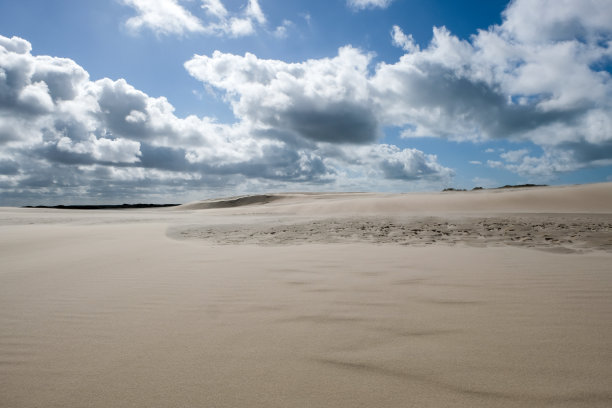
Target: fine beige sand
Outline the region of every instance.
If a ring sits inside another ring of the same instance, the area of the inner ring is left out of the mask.
[[[612,407],[612,183],[577,186],[423,194],[277,194],[202,201],[168,209],[90,211],[0,208],[0,407],[580,407]]]

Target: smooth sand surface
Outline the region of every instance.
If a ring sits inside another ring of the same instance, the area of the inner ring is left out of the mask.
[[[174,209],[91,211],[0,208],[0,407],[612,407],[612,183],[580,186],[457,193],[388,195],[366,194],[286,194],[196,202]]]

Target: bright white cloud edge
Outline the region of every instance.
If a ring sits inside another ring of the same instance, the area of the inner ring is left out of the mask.
[[[201,0],[201,7],[205,18],[201,18],[193,14],[180,4],[178,0],[122,0],[123,3],[136,11],[136,15],[126,21],[127,28],[134,32],[138,32],[144,29],[150,30],[157,35],[177,35],[182,36],[193,33],[198,33],[210,35],[236,37],[242,37],[255,34],[257,26],[265,26],[267,20],[262,10],[258,0],[248,0],[242,12],[231,13],[220,0]]]

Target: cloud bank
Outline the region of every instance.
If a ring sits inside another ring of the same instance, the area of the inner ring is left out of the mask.
[[[531,142],[541,147],[545,154],[537,158],[526,154],[502,167],[524,176],[548,178],[560,172],[612,163],[612,82],[610,72],[612,61],[612,28],[605,17],[612,15],[612,3],[596,1],[578,2],[565,1],[552,7],[548,1],[513,1],[503,14],[503,23],[478,32],[467,41],[454,36],[444,27],[434,28],[431,43],[422,49],[396,25],[391,31],[392,42],[407,52],[395,63],[379,63],[370,71],[373,56],[350,46],[341,48],[336,57],[295,63],[259,59],[251,53],[241,56],[216,52],[211,56],[196,56],[185,64],[191,75],[226,94],[237,117],[264,128],[282,131],[289,138],[319,142],[342,143],[371,143],[375,141],[382,126],[399,126],[404,137],[434,137],[473,142],[504,139]]]
[[[137,31],[147,28],[161,35],[167,35],[174,34],[183,35],[192,32],[200,32],[204,31],[204,27],[199,19],[181,6],[177,0],[123,0],[124,4],[131,7],[137,12],[136,16],[130,18],[126,21],[126,25],[130,30]]]
[[[191,191],[237,192],[270,189],[404,189],[407,185],[448,183],[454,171],[439,163],[435,155],[378,143],[386,126],[399,126],[404,138],[433,137],[468,142],[511,140],[534,143],[541,155],[522,149],[503,153],[498,160],[489,160],[485,165],[508,170],[530,179],[540,179],[586,167],[612,164],[612,28],[605,17],[612,15],[612,3],[598,1],[556,2],[553,9],[547,0],[513,1],[503,14],[503,22],[462,41],[443,27],[433,29],[433,38],[426,47],[420,47],[398,27],[392,27],[390,40],[406,52],[398,61],[375,63],[373,54],[350,46],[341,47],[335,57],[293,62],[262,59],[253,54],[235,55],[217,51],[210,55],[197,55],[185,63],[185,69],[207,89],[220,93],[233,111],[236,122],[224,124],[207,117],[178,117],[165,97],[151,97],[121,79],[90,80],[88,73],[73,60],[32,54],[30,43],[20,38],[0,37],[0,192],[15,203],[47,196],[102,198],[146,197],[149,201],[170,196],[184,197]],[[202,3],[209,15],[227,23],[232,17],[220,1],[207,0]],[[244,12],[254,21],[266,21],[255,1]]]
[[[407,180],[433,182],[447,180],[453,172],[438,163],[435,156],[412,149],[403,150],[393,146],[376,144],[379,123],[359,98],[347,105],[344,100],[358,90],[351,83],[351,75],[359,76],[368,59],[352,49],[343,50],[338,58],[307,63],[295,72],[313,70],[330,77],[317,82],[315,72],[300,82],[281,84],[288,87],[302,87],[302,99],[289,104],[280,99],[274,100],[256,95],[259,81],[273,82],[265,66],[256,69],[257,59],[253,56],[244,58],[245,64],[236,65],[233,79],[228,79],[219,67],[218,85],[226,84],[228,91],[237,94],[250,92],[245,86],[254,85],[252,98],[232,101],[238,120],[232,124],[223,124],[207,117],[177,117],[171,104],[163,97],[151,97],[122,80],[103,79],[92,81],[86,71],[72,60],[32,54],[30,44],[25,39],[0,37],[0,190],[5,204],[58,197],[74,201],[80,197],[90,201],[144,197],[149,200],[188,196],[190,192],[229,191],[275,188],[321,189],[323,184],[337,188],[368,189],[386,179],[391,183]],[[334,97],[325,88],[334,82],[340,96]],[[288,88],[283,88],[289,98],[296,95]],[[336,69],[344,69],[346,77],[337,75]],[[215,63],[225,55],[216,53]],[[203,73],[204,67],[199,60],[198,67]],[[242,84],[230,85],[234,79]],[[230,65],[241,61],[228,60]]]

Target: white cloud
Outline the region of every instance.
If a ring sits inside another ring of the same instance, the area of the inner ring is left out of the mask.
[[[521,160],[521,159],[525,156],[530,152],[526,149],[521,149],[517,150],[510,151],[500,154],[500,157],[504,159],[505,161],[510,162],[517,162]]]
[[[97,138],[93,135],[90,135],[89,139],[75,143],[69,137],[62,137],[58,140],[57,145],[58,150],[81,155],[91,155],[92,158],[101,162],[124,163],[133,163],[138,162],[141,155],[139,142],[122,139]]]
[[[347,0],[347,5],[351,8],[357,10],[361,10],[371,8],[386,8],[395,0]]]
[[[473,160],[468,162],[470,163],[468,164],[477,165],[482,165],[482,162],[481,161]]]
[[[601,69],[612,56],[611,41],[612,29],[604,16],[612,16],[612,3],[592,1],[584,2],[570,1],[556,2],[519,0],[511,3],[505,14],[502,24],[477,33],[468,41],[462,41],[443,28],[434,29],[434,39],[424,50],[414,50],[411,40],[397,28],[392,33],[395,44],[407,48],[408,53],[395,64],[380,64],[371,80],[381,103],[381,123],[406,126],[402,134],[407,137],[431,136],[470,141],[504,139],[533,142],[547,151],[563,155],[564,160],[554,160],[553,154],[527,159],[527,152],[509,152],[507,158],[525,164],[506,167],[521,174],[541,172],[549,164],[552,174],[592,165],[604,165],[612,156],[612,78],[610,73]]]
[[[552,148],[554,149],[547,149],[541,156],[537,157],[528,155],[522,151],[518,151],[520,154],[504,157],[505,163],[497,161],[489,163],[491,167],[503,168],[510,171],[518,174],[524,178],[531,181],[542,182],[550,181],[557,177],[559,173],[573,171],[585,167],[583,163],[577,162],[571,151],[566,151]]]
[[[257,0],[249,0],[247,6],[245,15],[249,18],[253,20],[262,25],[266,23],[266,18]]]
[[[18,37],[14,36],[10,39],[6,37],[0,36],[0,46],[4,48],[7,51],[11,53],[21,54],[25,54],[31,51],[31,44],[27,41]]]
[[[233,18],[229,20],[227,27],[224,25],[219,27],[225,27],[220,31],[224,31],[234,37],[238,37],[247,36],[253,34],[255,31],[252,20],[247,18]]]
[[[53,108],[53,102],[49,94],[49,88],[45,82],[34,82],[24,87],[19,94],[17,100],[19,104],[30,107],[32,109],[37,112],[50,112]]]
[[[407,35],[403,32],[399,26],[393,25],[391,35],[393,40],[393,44],[397,46],[410,53],[413,52],[417,52],[421,50],[418,44],[416,44],[412,36],[413,35]]]
[[[293,22],[289,20],[284,20],[282,24],[276,27],[276,28],[273,33],[274,36],[280,39],[285,38],[288,36],[288,29],[292,27],[293,26]]]
[[[420,151],[415,149],[405,149],[401,150],[395,146],[383,145],[377,145],[377,149],[381,156],[381,167],[386,178],[392,179],[415,180],[431,177],[438,179],[443,179],[447,180],[452,177],[453,171],[438,164],[436,155],[427,155]]]
[[[605,0],[547,0],[529,1],[512,1],[504,12],[504,21],[502,25],[503,31],[510,34],[518,40],[524,43],[535,43],[546,44],[552,42],[574,41],[577,37],[583,39],[588,43],[602,39],[602,33],[612,31],[610,24],[610,17],[612,13],[612,3]]]
[[[201,6],[206,18],[202,19],[194,15],[180,4],[180,0],[123,0],[124,4],[136,9],[137,15],[127,20],[126,24],[129,29],[136,31],[147,28],[159,35],[184,35],[190,33],[200,33],[219,36],[241,37],[255,34],[257,26],[265,27],[267,20],[257,0],[248,0],[243,12],[229,12],[221,0],[201,0]]]
[[[375,141],[378,136],[378,120],[373,109],[373,102],[368,87],[367,69],[372,57],[351,47],[345,47],[339,50],[338,56],[330,59],[310,60],[300,63],[287,63],[276,60],[263,60],[250,53],[240,56],[216,52],[211,56],[196,56],[184,65],[191,75],[205,83],[226,93],[236,116],[266,129],[273,129],[286,134],[286,138],[300,138],[305,142],[366,143]]]
[[[147,120],[147,116],[144,112],[136,110],[132,110],[129,114],[129,115],[125,117],[125,121],[129,123],[143,123]]]
[[[217,18],[222,19],[226,18],[228,14],[227,10],[220,0],[202,0],[202,8],[210,15]]]
[[[501,161],[497,161],[491,160],[487,161],[487,165],[492,168],[497,168],[504,169],[517,174],[531,182],[548,182],[555,179],[562,173],[578,170],[589,166],[608,165],[612,165],[612,157],[609,151],[603,153],[602,157],[606,158],[590,157],[586,160],[581,159],[581,152],[557,147],[545,147],[543,153],[539,156],[535,156],[529,155],[529,151],[524,149],[509,151],[500,155]]]
[[[443,28],[434,28],[434,37],[429,46],[421,51],[411,51],[394,64],[381,64],[376,75],[374,87],[390,102],[385,121],[400,125],[410,125],[403,134],[407,136],[435,136],[463,140],[481,140],[505,138],[531,140],[540,145],[555,145],[580,140],[587,143],[606,143],[610,141],[612,83],[609,73],[593,68],[609,59],[611,49],[603,39],[610,37],[612,29],[593,18],[583,16],[612,15],[611,4],[602,2],[587,2],[586,7],[589,11],[575,11],[584,3],[567,1],[554,6],[556,18],[550,21],[545,18],[538,24],[527,24],[531,17],[522,15],[536,10],[536,15],[549,15],[537,11],[547,7],[547,1],[519,1],[511,2],[503,24],[479,32],[468,41],[462,41]],[[400,30],[394,30],[394,43],[411,45]],[[555,40],[559,27],[568,27],[562,40]],[[538,36],[543,33],[548,36],[544,40]],[[533,26],[539,27],[536,33]]]
[[[229,13],[220,0],[203,0],[203,6],[213,18],[206,26],[206,31],[210,34],[221,36],[222,35],[227,35],[231,37],[242,37],[251,35],[255,33],[258,26],[265,27],[267,20],[259,4],[258,0],[248,0],[247,4],[242,13]]]
[[[169,35],[173,34],[182,35],[192,32],[201,32],[205,30],[200,20],[180,5],[177,0],[122,0],[125,4],[133,8],[137,11],[137,15],[127,20],[126,24],[129,29],[137,31],[143,28],[147,28],[160,35]]]

